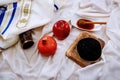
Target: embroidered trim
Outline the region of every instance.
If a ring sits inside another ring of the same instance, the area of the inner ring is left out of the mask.
[[[30,17],[31,12],[32,0],[26,0],[28,1],[23,1],[24,3],[22,6],[21,14],[19,20],[16,25],[17,28],[25,28],[27,24]]]

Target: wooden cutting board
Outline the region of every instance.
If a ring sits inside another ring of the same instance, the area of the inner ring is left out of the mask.
[[[78,43],[81,39],[88,38],[93,38],[100,42],[101,47],[103,48],[105,44],[105,42],[101,39],[97,37],[91,33],[86,31],[82,31],[78,36],[76,39],[68,49],[66,52],[66,56],[73,61],[82,67],[84,67],[91,64],[95,63],[103,59],[100,57],[98,60],[94,61],[87,61],[82,59],[79,55],[76,48]]]

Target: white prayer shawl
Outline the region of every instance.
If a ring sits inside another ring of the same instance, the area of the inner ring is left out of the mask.
[[[51,20],[53,16],[53,12],[55,8],[54,9],[54,4],[52,0],[46,0],[48,1],[44,0],[0,0],[0,8],[1,6],[0,11],[0,36],[1,34],[0,41],[0,47],[3,48],[7,48],[16,43],[17,40],[18,42],[18,35],[21,33],[34,28],[42,26],[46,24],[51,21]]]
[[[19,0],[0,0],[0,5],[4,5],[16,2],[21,1]]]
[[[5,39],[7,39],[14,36],[19,34],[30,29],[38,27],[48,23],[48,21],[49,23],[53,15],[54,7],[53,1],[49,0],[45,1],[47,0],[20,0],[20,1],[8,4],[9,5],[3,5],[8,9],[4,10],[5,11],[1,14],[4,15],[2,20],[0,21],[2,21],[0,29],[1,36]]]

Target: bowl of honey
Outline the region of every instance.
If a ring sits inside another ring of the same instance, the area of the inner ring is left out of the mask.
[[[96,22],[96,21],[92,19],[84,18],[78,16],[74,16],[71,21],[72,26],[77,28],[81,30],[88,31],[97,31],[101,30],[102,27],[101,24],[106,24],[106,22]]]

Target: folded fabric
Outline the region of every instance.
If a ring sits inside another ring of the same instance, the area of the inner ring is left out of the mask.
[[[0,6],[3,5],[10,4],[11,3],[18,2],[20,0],[0,0]]]
[[[99,79],[104,80],[115,80],[113,79],[117,80],[120,80],[120,76],[117,74],[120,74],[120,61],[119,63],[120,59],[120,45],[119,40],[120,42],[120,36],[119,38],[120,34],[120,31],[119,33],[120,29],[120,22],[119,24],[120,18],[120,7],[118,7],[114,9],[111,13],[111,15],[108,22],[106,29],[106,33],[109,38],[109,40],[104,49],[104,54],[106,59],[106,63],[104,65],[103,70],[102,68],[103,72],[102,77]]]
[[[118,43],[120,40],[120,36],[119,38],[120,34],[120,31],[119,33],[120,27],[120,22],[119,24],[120,18],[119,14],[120,16],[120,7],[116,8],[111,12],[111,15],[108,22],[106,30],[107,30],[107,34],[108,36],[111,40],[113,44],[115,44],[116,47],[120,48],[120,43]]]
[[[10,47],[16,43],[18,42],[19,38],[18,36],[15,36],[11,38],[9,38],[5,40],[0,36],[0,46],[1,50],[4,49],[6,49]]]
[[[21,80],[18,78],[17,77],[14,73],[8,72],[3,72],[1,73],[0,74],[0,80]],[[7,77],[6,78],[6,76],[7,76]]]
[[[80,0],[79,9],[77,13],[78,15],[86,17],[95,18],[105,18],[110,16],[110,13],[116,6],[117,8],[119,3],[118,0],[114,1],[116,0],[108,0],[110,1],[106,0],[100,0],[102,1],[96,0],[83,0],[85,1],[81,0]]]
[[[54,0],[54,4],[57,6],[55,7],[59,9],[65,6],[67,1],[68,0]]]
[[[40,0],[42,1],[37,0],[31,1],[33,0],[0,0],[0,48],[6,49],[7,48],[13,45],[17,42],[19,38],[18,37],[19,34],[26,31],[34,28],[39,27],[46,24],[51,21],[53,13],[54,8],[53,3],[54,2],[50,0],[44,1],[46,0]]]
[[[0,31],[1,35],[4,39],[7,39],[14,36],[19,34],[30,29],[32,29],[46,24],[51,21],[51,20],[53,16],[54,6],[52,5],[54,5],[53,1],[49,0],[45,1],[46,0],[33,0],[35,1],[29,0],[21,0],[19,1],[5,5],[0,6],[5,10],[2,10],[0,16],[1,17],[2,17],[0,21],[1,21],[0,27]]]

